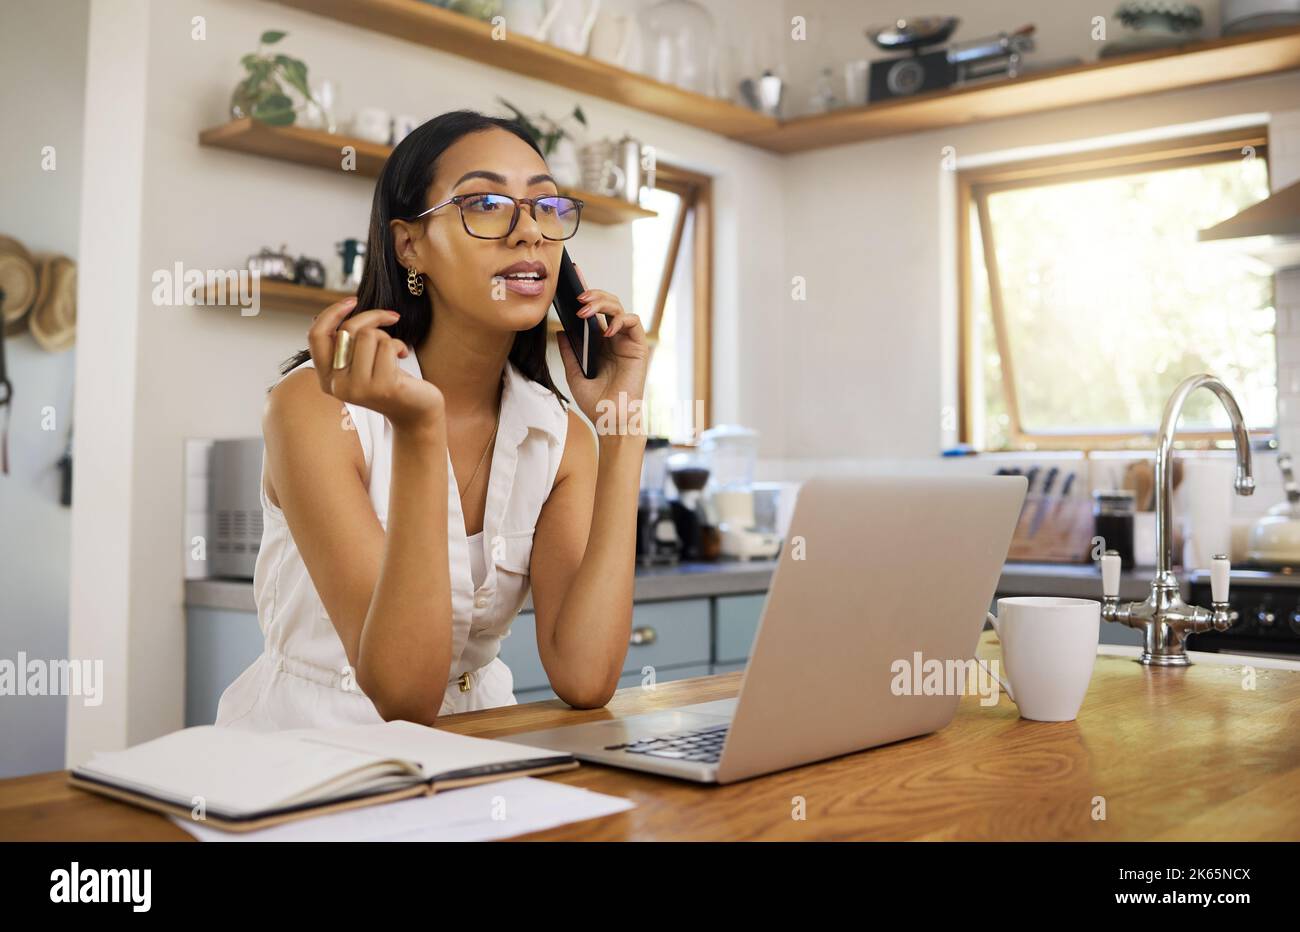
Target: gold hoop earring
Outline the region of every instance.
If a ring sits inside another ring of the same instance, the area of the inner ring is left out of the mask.
[[[415,296],[422,296],[424,289],[422,278],[414,268],[408,269],[407,283],[408,291]]]

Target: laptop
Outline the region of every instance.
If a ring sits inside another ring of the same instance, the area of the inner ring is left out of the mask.
[[[948,664],[972,659],[1028,488],[1025,477],[858,477],[808,479],[799,489],[789,529],[771,583],[739,694],[733,698],[508,736],[512,742],[567,752],[583,761],[708,783],[729,783],[934,732],[952,721],[960,696],[904,687],[921,681],[921,672],[899,673],[932,659]]]

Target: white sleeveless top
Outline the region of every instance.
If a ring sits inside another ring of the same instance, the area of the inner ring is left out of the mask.
[[[553,486],[566,440],[568,415],[552,391],[529,379],[508,360],[503,377],[500,418],[489,475],[483,532],[468,538],[456,482],[448,482],[448,518],[452,621],[452,664],[440,715],[513,704],[513,677],[497,653],[527,595],[534,530],[541,509]],[[383,722],[375,706],[357,687],[340,639],[314,587],[281,510],[271,502],[260,482],[264,532],[254,571],[253,590],[265,643],[262,655],[227,688],[220,699],[215,724],[262,731]],[[362,406],[345,405],[360,440],[368,468],[370,501],[386,529],[392,461],[392,427],[385,417]],[[422,377],[414,351],[398,362],[413,377]],[[460,678],[469,673],[469,690],[461,690]],[[448,476],[455,475],[448,457]]]
[[[468,549],[470,560],[472,581],[476,591],[484,583],[486,576],[486,567],[483,552],[483,531],[468,537]]]

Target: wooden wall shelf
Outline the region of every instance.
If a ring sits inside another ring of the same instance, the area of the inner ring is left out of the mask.
[[[199,132],[200,145],[227,149],[335,171],[343,172],[343,148],[348,145],[355,149],[356,169],[345,173],[366,177],[377,177],[392,148],[387,146],[348,136],[294,126],[277,127],[244,118]],[[564,191],[582,200],[584,204],[582,219],[596,224],[615,225],[638,219],[656,216],[656,212],[622,200],[591,192],[574,189]]]
[[[787,121],[777,128],[745,136],[743,141],[777,152],[792,153],[869,140],[1232,81],[1300,69],[1300,28],[1284,28],[1228,38],[1202,41],[1156,51],[1141,52],[1055,70],[1029,73],[1013,79],[1001,79]]]
[[[258,282],[260,309],[314,316],[330,305],[352,296],[352,292],[313,287],[289,282],[262,278]],[[228,302],[224,305],[220,304],[220,297],[212,288],[205,291],[204,306],[226,306],[236,309],[237,305]]]
[[[775,127],[778,121],[736,104],[681,89],[583,55],[576,55],[551,45],[508,32],[506,40],[493,39],[491,24],[417,0],[279,0],[282,4],[554,84],[731,137]]]
[[[260,310],[298,314],[313,317],[332,304],[352,296],[353,292],[314,287],[271,279],[260,279],[259,284]],[[219,296],[215,290],[209,290],[205,292],[204,306],[238,308],[237,304],[219,304]],[[558,332],[562,327],[552,308],[547,319],[548,332]]]
[[[414,0],[277,0],[285,5],[605,99],[778,153],[794,153],[845,144],[1280,73],[1300,68],[1300,28],[1286,28],[1204,41],[962,87],[781,122],[733,103],[678,89],[633,72],[511,33],[505,40],[494,40],[489,23]]]

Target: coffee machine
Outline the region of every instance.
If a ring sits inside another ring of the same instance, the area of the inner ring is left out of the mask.
[[[678,536],[673,509],[665,490],[667,478],[667,461],[672,448],[667,437],[648,437],[642,467],[637,518],[636,551],[637,563],[642,566],[669,565],[679,563],[681,556],[681,542]]]
[[[696,451],[684,451],[672,455],[668,460],[668,471],[678,495],[671,503],[678,536],[681,543],[681,555],[684,560],[697,561],[717,559],[711,543],[710,533],[713,529],[708,522],[704,507],[703,491],[709,477],[709,470],[702,457]]]

